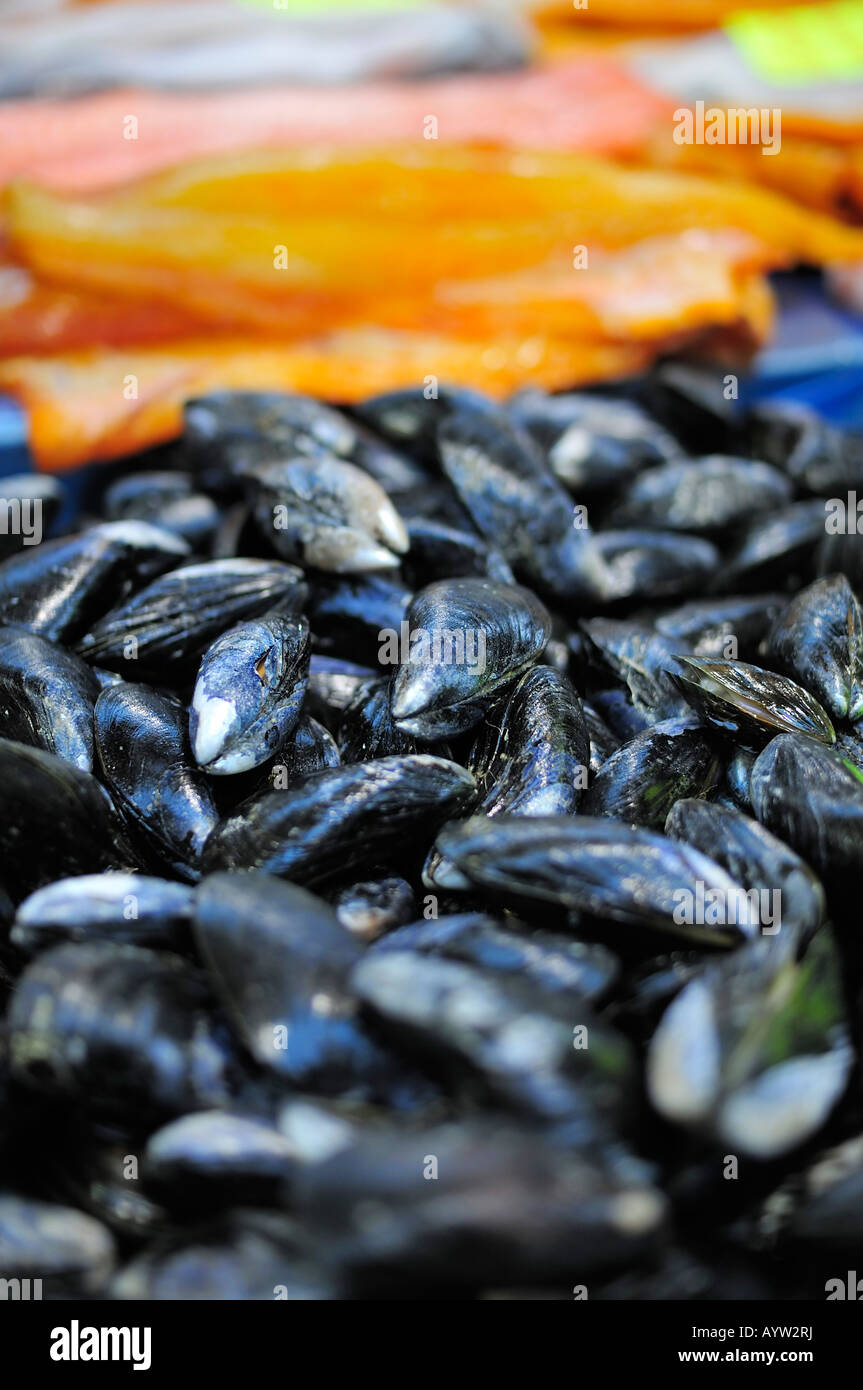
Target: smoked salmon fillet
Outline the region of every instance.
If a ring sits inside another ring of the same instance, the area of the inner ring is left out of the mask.
[[[623,153],[637,149],[645,129],[669,112],[669,103],[615,62],[592,58],[542,66],[515,73],[475,75],[413,83],[378,82],[319,89],[294,86],[217,93],[171,94],[139,90],[122,90],[65,101],[19,101],[0,104],[0,186],[23,174],[47,187],[75,192],[111,189],[151,173],[207,157],[249,150],[432,143],[514,149],[533,148]]]

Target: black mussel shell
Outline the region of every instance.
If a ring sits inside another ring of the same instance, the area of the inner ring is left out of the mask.
[[[663,721],[652,726],[614,752],[591,779],[583,804],[584,814],[591,816],[607,816],[628,823],[661,829],[670,808],[680,797],[705,795],[718,781],[720,763],[716,753],[702,727],[690,718]]]
[[[848,1084],[855,1056],[848,1040],[837,952],[827,928],[817,934],[801,961],[781,938],[755,942],[714,964],[683,988],[666,1011],[649,1045],[646,1073],[648,1093],[653,1105],[668,1120],[712,1134],[733,1153],[764,1160],[774,1159],[810,1139],[825,1123]]]
[[[146,678],[171,683],[192,675],[207,646],[231,626],[274,609],[291,613],[300,611],[308,593],[300,570],[277,561],[240,558],[205,562],[184,567],[160,578],[95,624],[78,644],[78,652],[93,664],[118,670],[131,680]]]
[[[494,693],[521,673],[539,658],[551,633],[551,621],[544,607],[529,590],[482,579],[437,581],[414,597],[403,626],[392,632],[381,649],[382,656],[400,662],[392,686],[392,714],[398,729],[428,740],[455,735],[478,724]]]
[[[699,459],[670,463],[643,471],[628,487],[623,500],[614,507],[607,518],[609,526],[624,528],[633,526],[699,534],[720,531],[747,521],[753,516],[781,508],[792,500],[792,487],[786,476],[768,464],[753,460],[720,455],[709,455]]]
[[[54,755],[4,738],[0,741],[0,880],[20,897],[55,880],[58,876],[84,874],[129,864],[133,859],[111,800],[96,778]]]
[[[383,488],[371,477],[349,462],[325,454],[310,458],[295,458],[258,466],[249,480],[254,490],[256,523],[281,558],[308,567],[339,574],[362,573],[397,569],[402,555],[408,550],[409,540],[405,525]]]
[[[576,811],[586,781],[590,751],[588,730],[581,703],[567,676],[543,665],[529,670],[515,685],[505,701],[491,711],[487,723],[469,754],[467,766],[476,778],[482,796],[478,809],[491,816],[500,812],[528,815],[572,814]]]
[[[404,755],[334,768],[310,775],[286,792],[272,792],[249,804],[214,830],[206,847],[204,862],[207,873],[215,869],[261,869],[301,883],[315,883],[350,873],[379,853],[402,859],[410,847],[430,842],[438,825],[466,809],[476,797],[476,785],[470,773],[452,762],[428,755]]]
[[[68,642],[78,638],[116,602],[156,576],[177,566],[190,552],[187,544],[169,531],[138,521],[110,522],[24,550],[0,564],[0,623],[21,625],[53,641]]]
[[[40,953],[21,975],[8,1014],[13,1077],[37,1089],[109,1112],[135,1114],[139,1106],[153,1112],[176,1113],[224,1104],[230,1096],[230,1056],[218,1034],[209,996],[200,977],[177,956],[101,941],[62,944]]]
[[[39,747],[60,757],[86,772],[93,771],[93,709],[99,693],[99,684],[90,667],[73,653],[24,628],[0,626],[0,732],[6,737]]]
[[[855,721],[863,718],[863,614],[845,575],[834,575],[814,582],[794,597],[773,625],[765,643],[766,655],[786,673],[815,695],[833,718]]]
[[[750,794],[756,818],[801,855],[822,878],[829,894],[832,888],[832,874],[857,873],[863,868],[863,773],[837,752],[799,734],[782,734],[772,740],[755,761],[750,778]]]
[[[217,639],[205,653],[196,679],[189,715],[189,733],[195,761],[210,774],[225,775],[246,772],[266,762],[280,752],[296,729],[306,689],[310,652],[307,619],[277,613],[236,626]]]
[[[504,555],[516,575],[541,593],[566,604],[577,602],[581,595],[600,593],[606,571],[594,545],[583,514],[574,512],[572,502],[543,459],[541,452],[528,434],[514,426],[503,413],[461,408],[443,420],[437,433],[442,466],[477,530]]]
[[[406,950],[443,957],[474,965],[489,972],[522,975],[544,991],[566,994],[570,991],[592,1002],[603,1000],[619,975],[619,965],[614,955],[600,943],[579,942],[562,933],[543,930],[531,931],[514,919],[503,921],[478,912],[447,915],[434,919],[411,922],[390,932],[374,944],[373,951]]]
[[[631,827],[609,819],[580,815],[573,817],[475,817],[463,823],[449,825],[438,835],[437,846],[473,886],[499,896],[506,895],[529,909],[533,900],[637,928],[649,927],[708,944],[726,945],[735,943],[756,929],[744,902],[736,923],[701,924],[687,919],[679,894],[684,889],[695,904],[700,882],[703,891],[714,888],[728,895],[742,890],[720,866],[699,851],[640,827]]]
[[[95,727],[100,771],[129,829],[145,855],[156,867],[164,866],[183,879],[195,880],[204,843],[218,821],[209,782],[195,764],[189,743],[185,708],[177,700],[142,685],[125,683],[102,692],[96,704]]]
[[[27,952],[34,952],[61,941],[85,941],[103,938],[114,942],[157,947],[175,947],[187,941],[194,891],[187,885],[137,874],[115,872],[59,879],[36,891],[19,905],[11,932],[12,943]]]
[[[357,1020],[358,1005],[349,983],[350,971],[362,954],[362,944],[342,927],[331,907],[303,889],[263,874],[245,875],[216,874],[204,880],[198,891],[194,929],[197,943],[215,989],[243,1041],[258,1063],[286,1081],[324,1093],[366,1087],[382,1059]]]
[[[665,833],[673,839],[682,840],[709,855],[749,892],[755,891],[759,896],[758,916],[764,933],[767,927],[773,936],[784,928],[806,937],[817,929],[824,915],[825,896],[822,885],[809,867],[795,852],[756,821],[734,808],[692,798],[679,800],[672,808],[665,823]]]
[[[762,743],[779,732],[799,732],[828,744],[835,743],[835,731],[829,717],[815,698],[795,682],[786,677],[750,664],[737,661],[701,660],[680,655],[677,663],[683,667],[683,674],[672,673],[671,679],[696,712],[717,729]]]

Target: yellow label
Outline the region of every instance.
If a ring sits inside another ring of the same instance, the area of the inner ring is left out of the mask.
[[[731,17],[724,25],[725,31],[736,44],[758,75],[778,84],[814,82],[832,79],[850,79],[863,77],[863,3],[859,0],[836,0],[832,3],[809,4],[780,11],[742,11]]]

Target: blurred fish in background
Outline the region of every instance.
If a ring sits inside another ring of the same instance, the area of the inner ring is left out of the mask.
[[[815,7],[777,0],[753,20],[721,0],[593,0],[584,8],[571,3],[422,4],[420,0],[178,0],[29,3],[0,0],[0,386],[27,410],[31,454],[42,468],[68,468],[150,447],[177,435],[184,397],[216,387],[294,389],[341,402],[435,377],[503,396],[526,384],[558,389],[634,374],[671,353],[706,357],[741,370],[771,341],[776,321],[773,274],[801,265],[826,269],[834,293],[859,303],[863,249],[863,52],[857,70],[830,3]],[[675,111],[698,100],[768,104],[782,100],[782,132],[770,154],[752,144],[675,141]],[[809,70],[764,73],[763,53],[799,51],[788,24],[826,25],[827,43],[810,45]],[[844,52],[843,72],[824,74],[825,51]],[[116,387],[134,378],[134,394]]]
[[[406,78],[466,70],[498,70],[520,66],[528,60],[531,30],[515,13],[444,5],[414,6],[410,0],[369,0],[368,6],[348,3],[325,8],[311,0],[239,0],[239,4],[224,0],[159,0],[158,4],[135,0],[80,5],[42,4],[21,6],[16,1],[0,6],[0,97],[79,94],[125,85],[180,91],[215,90],[272,82],[335,83],[380,76]]]

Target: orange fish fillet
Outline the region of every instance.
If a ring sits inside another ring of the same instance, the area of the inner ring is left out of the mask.
[[[735,12],[747,9],[780,10],[803,3],[807,0],[748,0],[588,0],[584,3],[574,5],[572,0],[539,0],[531,12],[538,17],[551,19],[566,18],[574,25],[583,27],[602,26],[629,29],[687,30],[716,27]]]
[[[592,253],[632,246],[646,238],[734,231],[758,250],[748,258],[769,269],[803,261],[817,264],[863,260],[863,232],[800,208],[773,193],[745,185],[621,167],[581,156],[533,155],[528,172],[513,172],[512,163],[490,154],[461,152],[458,177],[432,153],[423,165],[399,166],[396,183],[411,213],[402,220],[396,207],[388,216],[335,214],[332,205],[342,166],[336,160],[304,175],[307,185],[298,200],[303,214],[295,218],[289,203],[281,217],[253,216],[185,206],[162,206],[127,196],[86,201],[63,199],[28,185],[14,185],[7,193],[8,235],[13,254],[47,282],[170,303],[207,322],[290,323],[306,296],[346,296],[375,296],[382,300],[426,299],[446,282],[534,270],[555,258],[573,263],[573,252],[582,247]],[[438,215],[474,171],[489,195],[494,221],[449,220]]]
[[[200,327],[189,315],[166,304],[84,293],[76,289],[64,289],[40,283],[23,267],[0,261],[0,358],[54,351],[68,351],[94,345],[117,346],[163,342],[198,331]]]
[[[62,471],[92,461],[117,457],[168,440],[180,431],[182,402],[193,395],[212,389],[291,389],[346,403],[376,392],[438,378],[442,382],[455,381],[501,398],[527,381],[550,389],[629,374],[645,367],[652,351],[636,345],[559,343],[543,337],[478,344],[437,337],[362,330],[286,347],[266,347],[245,341],[192,340],[170,348],[72,354],[60,357],[10,359],[0,364],[0,389],[16,397],[28,412],[30,446],[39,467]]]
[[[734,232],[706,233],[698,231],[648,239],[613,252],[596,251],[585,267],[575,272],[569,260],[548,263],[522,272],[467,281],[443,281],[423,296],[298,294],[289,301],[289,314],[260,296],[251,300],[247,317],[264,337],[286,340],[319,336],[327,326],[373,324],[406,330],[441,332],[470,339],[494,341],[500,333],[532,335],[540,324],[544,333],[565,340],[651,340],[709,325],[733,322],[740,316],[741,276],[764,263],[763,251],[755,240]],[[201,322],[166,303],[109,296],[36,284],[27,270],[0,266],[0,357],[68,351],[94,345],[113,346],[169,340],[201,332]],[[225,312],[219,330],[235,328],[238,317]]]

